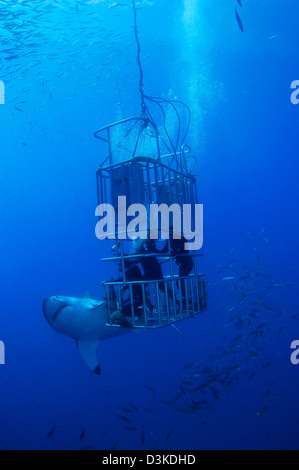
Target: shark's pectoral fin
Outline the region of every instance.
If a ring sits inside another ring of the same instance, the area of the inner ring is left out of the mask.
[[[86,364],[95,374],[100,375],[101,371],[99,363],[96,354],[96,350],[99,343],[97,341],[77,340],[77,346],[80,354],[83,360]]]

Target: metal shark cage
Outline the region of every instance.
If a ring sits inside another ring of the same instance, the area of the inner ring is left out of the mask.
[[[195,252],[179,253],[180,262],[192,259],[193,270],[186,276],[179,275],[177,265],[178,256],[173,252],[171,239],[162,241],[160,237],[154,242],[157,249],[146,253],[132,249],[135,243],[120,231],[118,217],[116,217],[116,232],[118,240],[114,250],[114,256],[103,259],[102,262],[114,262],[117,267],[117,278],[103,282],[104,296],[107,312],[107,327],[127,326],[135,328],[152,329],[164,327],[185,319],[195,316],[207,309],[206,276],[198,271],[198,257],[202,255]],[[160,132],[154,121],[144,115],[137,118],[129,118],[104,127],[95,132],[95,137],[106,143],[108,150],[107,156],[97,170],[97,189],[98,205],[111,204],[115,210],[116,216],[119,216],[118,199],[121,195],[126,197],[127,206],[138,203],[146,207],[149,218],[151,204],[170,206],[177,203],[183,211],[185,204],[193,205],[198,204],[196,180],[187,169],[190,148],[183,143],[180,150],[161,155],[161,137]],[[137,265],[152,257],[158,259],[163,271],[163,279],[128,279],[126,266]],[[159,234],[161,234],[161,223],[159,223]],[[164,249],[158,249],[163,243]],[[136,302],[136,295],[137,290],[139,294]],[[121,311],[121,316],[115,313]]]

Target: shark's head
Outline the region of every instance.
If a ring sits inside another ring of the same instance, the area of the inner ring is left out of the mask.
[[[106,321],[107,316],[106,307],[104,302],[89,298],[78,298],[58,296],[53,296],[43,301],[43,313],[50,326],[57,332],[75,339],[81,356],[90,369],[96,374],[100,374],[100,368],[96,354],[96,349],[99,341],[107,339],[129,332],[130,328],[107,328]]]
[[[59,314],[63,309],[69,305],[69,303],[68,298],[60,296],[54,296],[43,301],[43,313],[45,317],[49,324],[53,327],[53,326],[57,319]]]

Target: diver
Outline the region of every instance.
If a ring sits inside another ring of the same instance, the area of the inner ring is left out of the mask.
[[[162,269],[161,264],[156,256],[141,256],[139,260],[143,270],[144,271],[143,280],[152,281],[156,281],[163,280],[164,278]],[[163,253],[159,250],[158,250],[154,241],[152,240],[145,240],[136,250],[136,254],[144,255],[155,254],[153,253],[160,254]],[[159,288],[165,295],[166,291],[166,283],[162,282],[158,282]],[[173,291],[167,286],[167,293],[170,299],[174,299]],[[148,299],[148,305],[152,313],[154,307]],[[176,298],[175,301],[177,303]]]
[[[131,255],[135,255],[133,259],[130,259],[128,254],[124,254],[125,282],[132,282],[132,299],[128,285],[122,289],[122,296],[120,310],[113,311],[113,319],[117,320],[118,324],[124,319],[132,316],[132,307],[133,305],[134,319],[140,322],[144,321],[144,308],[151,315],[155,308],[151,301],[150,296],[146,288],[149,283],[143,283],[145,288],[143,295],[142,281],[157,281],[163,279],[163,274],[161,266],[156,256],[141,256],[153,253],[158,252],[154,242],[150,240],[146,241],[138,239],[134,241],[131,251]],[[118,242],[112,249],[113,253],[117,253],[120,246]],[[159,283],[160,290],[165,294],[165,288],[164,283]],[[128,295],[124,298],[125,291],[129,291]],[[122,277],[115,282],[123,282]],[[120,271],[122,272],[122,266],[119,262]],[[169,291],[169,296],[172,296],[172,291]],[[141,264],[143,275],[139,266]]]
[[[140,269],[138,265],[128,259],[125,259],[125,277],[127,282],[142,281],[143,277]],[[132,289],[133,303],[134,313],[137,314],[143,304],[142,285],[138,283],[132,285]],[[130,316],[132,312],[132,305],[131,296],[129,295],[127,299],[123,300],[121,308],[123,315]]]
[[[129,323],[126,317],[132,317],[132,307],[133,305],[134,316],[139,314],[139,320],[143,314],[142,308],[143,304],[142,285],[138,283],[132,285],[132,291],[133,303],[132,301],[129,284],[122,289],[122,297],[119,309],[115,300],[114,305],[111,309],[112,313],[111,318],[112,323],[117,324],[121,326],[128,326]],[[143,277],[138,265],[127,258],[124,261],[125,275],[125,279],[127,282],[142,281]],[[119,247],[119,243],[112,248],[112,252],[116,253]],[[129,290],[128,296],[124,300],[123,296],[124,292]],[[123,282],[123,277],[114,282]],[[122,267],[121,262],[119,268],[122,273]],[[115,292],[113,288],[114,294],[116,299]]]
[[[173,239],[173,228],[170,228],[170,255],[175,257],[176,263],[179,268],[179,277],[187,277],[192,272],[194,265],[193,259],[189,254],[189,250],[185,250],[185,244],[187,241],[183,235],[180,239]],[[185,284],[184,280],[178,281],[178,287],[180,284],[182,298],[183,308],[185,308],[187,300],[186,297],[186,291]],[[164,247],[160,252],[165,254],[169,252],[169,245],[167,241]]]
[[[144,272],[143,279],[146,280],[159,280],[163,279],[163,274],[161,265],[156,256],[142,256],[138,259],[141,265]],[[147,255],[155,253],[159,253],[153,240],[146,240],[138,246],[136,250],[136,254],[141,255]]]

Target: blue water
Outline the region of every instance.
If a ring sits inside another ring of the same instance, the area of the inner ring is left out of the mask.
[[[242,9],[235,0],[158,0],[138,2],[138,18],[146,92],[153,96],[176,97],[191,107],[192,123],[188,141],[197,160],[199,200],[204,204],[204,257],[200,259],[200,270],[206,273],[209,285],[209,310],[200,316],[179,324],[181,336],[172,328],[127,335],[104,342],[97,349],[103,373],[100,377],[93,375],[81,360],[74,341],[53,331],[42,315],[42,299],[54,295],[83,296],[86,291],[101,299],[101,282],[113,275],[112,268],[100,262],[110,248],[95,238],[96,171],[103,157],[101,144],[92,136],[95,130],[118,119],[141,113],[131,1],[0,1],[0,78],[5,84],[6,105],[0,105],[0,177],[1,223],[0,239],[1,267],[0,339],[6,346],[6,364],[0,366],[0,448],[5,449],[262,449],[297,449],[299,367],[290,363],[290,343],[299,338],[298,261],[298,108],[290,103],[290,83],[299,78],[297,59],[299,3],[295,0],[244,0]],[[208,409],[193,410],[192,401],[208,401]],[[235,17],[236,6],[245,29],[242,34]],[[125,422],[117,415],[126,415],[132,422]],[[127,414],[117,406],[131,409]],[[202,384],[202,391],[191,391]],[[175,406],[167,404],[177,398]]]

